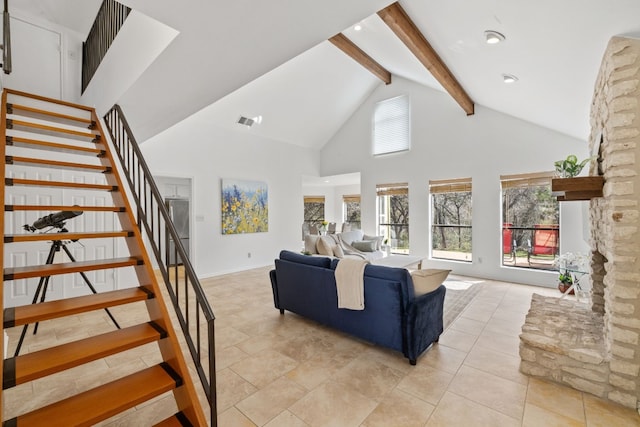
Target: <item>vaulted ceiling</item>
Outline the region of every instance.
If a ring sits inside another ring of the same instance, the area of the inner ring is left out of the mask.
[[[390,73],[393,78],[404,78],[438,90],[445,90],[377,13],[393,2],[382,0],[303,2],[292,0],[214,2],[202,0],[178,3],[167,0],[124,0],[125,4],[179,31],[179,35],[118,101],[123,107],[139,138],[143,141],[202,108],[206,108],[213,124],[311,148],[321,148],[375,88],[385,83],[327,40],[340,32]],[[593,87],[603,51],[609,39],[616,34],[640,37],[640,0],[541,0],[534,2],[507,0],[451,0],[443,1],[403,0],[399,3],[475,104],[490,108],[584,140],[588,134],[588,115]],[[89,26],[70,23],[86,9],[99,4],[99,0],[20,0],[34,13],[81,32]],[[506,41],[496,45],[485,44],[484,30],[494,30],[506,35]],[[262,116],[263,122],[248,129],[235,123],[240,115],[249,117]],[[518,82],[506,85],[501,76],[506,73],[517,76]],[[360,32],[352,27],[360,23]]]

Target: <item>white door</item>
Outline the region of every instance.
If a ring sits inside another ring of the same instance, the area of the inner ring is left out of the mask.
[[[2,81],[4,87],[36,94],[57,99],[61,99],[61,34],[24,21],[12,16],[10,23],[12,58],[12,73],[8,75],[2,73]]]
[[[111,259],[115,257],[115,250],[114,239],[89,239],[67,243],[67,248],[76,261]],[[84,212],[83,214],[67,221],[69,230],[80,232],[101,232],[116,231],[120,229],[120,225],[116,218],[116,214],[112,212]],[[110,192],[86,190],[82,191],[75,190],[71,191],[65,190],[63,194],[63,206],[112,206],[113,202]],[[84,273],[97,292],[103,292],[117,289],[115,270],[100,270]],[[64,297],[78,296],[87,294],[90,290],[80,274],[66,276]],[[105,184],[104,178],[99,175],[93,174],[83,174],[69,171],[65,171],[63,180],[78,183]]]
[[[99,191],[58,190],[45,188],[7,187],[6,203],[20,205],[62,205],[101,206],[113,204],[110,193]],[[52,246],[52,240],[32,243],[13,243],[5,244],[5,266],[10,267],[44,264]],[[76,261],[95,259],[109,259],[115,257],[115,240],[110,239],[88,239],[75,242],[63,241],[71,254]],[[119,224],[116,220],[116,214],[111,212],[86,212],[81,215],[66,221],[66,228],[72,232],[95,231],[111,231],[119,229]],[[45,300],[53,300],[89,294],[90,290],[80,274],[72,274],[61,276],[51,276]],[[31,304],[40,279],[28,279],[5,282],[4,301],[5,307]],[[90,183],[97,179],[95,175],[66,171],[39,171],[20,168],[13,166],[9,176],[16,178],[43,179],[59,181],[84,182]],[[39,218],[50,213],[46,211],[16,211],[5,214],[5,234],[24,234],[24,225],[31,225]],[[99,270],[85,274],[97,292],[101,292],[118,289],[114,270]],[[63,250],[55,253],[53,263],[70,262]],[[104,180],[94,182],[103,184]]]

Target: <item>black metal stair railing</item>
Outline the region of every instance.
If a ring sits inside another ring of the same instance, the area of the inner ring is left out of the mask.
[[[104,0],[99,10],[85,42],[83,43],[82,70],[82,92],[84,92],[112,43],[129,14],[132,9],[114,0]]]
[[[212,426],[217,426],[214,325],[215,316],[192,266],[153,178],[123,113],[119,105],[115,106],[103,117],[130,187],[135,205],[137,224],[153,251],[173,305],[187,344],[211,408],[211,418]],[[207,334],[201,333],[201,324],[206,324]],[[202,358],[207,359],[207,366],[203,366]]]

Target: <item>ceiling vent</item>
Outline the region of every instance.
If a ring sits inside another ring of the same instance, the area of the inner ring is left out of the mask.
[[[240,117],[237,122],[239,124],[244,125],[248,127],[251,127],[255,122],[255,120],[251,118],[243,117],[245,116],[240,116]]]

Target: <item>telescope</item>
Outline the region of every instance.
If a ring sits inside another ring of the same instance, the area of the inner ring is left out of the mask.
[[[61,211],[55,213],[44,216],[38,219],[31,225],[24,225],[24,230],[33,232],[40,229],[48,227],[64,228],[64,221],[68,219],[74,218],[84,213],[81,211]]]

